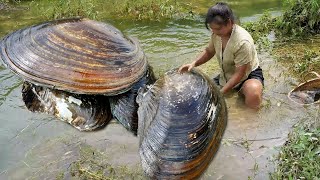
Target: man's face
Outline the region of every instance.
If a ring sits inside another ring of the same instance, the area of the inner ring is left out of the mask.
[[[213,22],[209,24],[209,26],[212,32],[213,33],[221,37],[230,35],[232,31],[232,24],[230,20],[226,25],[221,24],[223,25],[221,25],[216,23],[213,23]]]

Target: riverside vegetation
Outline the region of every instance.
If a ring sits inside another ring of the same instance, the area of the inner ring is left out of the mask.
[[[190,4],[186,3],[179,2],[174,0],[139,0],[135,1],[129,0],[112,0],[108,1],[98,0],[54,0],[50,1],[46,0],[34,0],[30,1],[29,8],[36,14],[44,14],[43,19],[48,20],[65,18],[77,16],[86,17],[92,19],[98,20],[102,17],[111,17],[123,19],[127,18],[134,20],[146,20],[159,21],[165,19],[180,18],[185,19],[192,18],[195,14]],[[22,1],[8,0],[3,0],[0,2],[6,3],[16,4]],[[107,7],[115,7],[112,9]],[[107,3],[111,6],[106,6]]]

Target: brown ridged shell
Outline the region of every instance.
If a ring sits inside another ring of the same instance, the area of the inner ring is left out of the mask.
[[[1,58],[8,67],[26,80],[36,84],[53,88],[81,94],[98,94],[113,95],[125,92],[146,73],[147,65],[146,58],[137,41],[126,37],[116,28],[108,24],[87,19],[69,19],[49,22],[19,30],[12,33],[5,37],[1,43]]]
[[[149,89],[144,91],[140,90],[137,99],[139,105],[138,114],[139,120],[138,135],[140,139],[140,154],[142,166],[147,176],[153,179],[194,179],[200,176],[207,168],[214,156],[219,146],[227,121],[227,110],[225,101],[218,88],[205,74],[195,70],[189,73],[179,74],[176,69],[167,73],[161,78]]]

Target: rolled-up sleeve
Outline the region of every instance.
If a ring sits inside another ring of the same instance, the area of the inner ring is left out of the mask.
[[[248,41],[245,41],[241,42],[239,46],[240,46],[238,50],[236,51],[234,61],[236,67],[237,67],[250,63],[253,59],[254,55],[253,57],[254,50],[252,44]]]

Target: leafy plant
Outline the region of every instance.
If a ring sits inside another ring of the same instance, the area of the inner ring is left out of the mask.
[[[43,1],[36,2],[36,1],[31,2],[30,7],[34,9],[45,16],[47,20],[57,19],[68,18],[77,16],[82,17],[86,17],[92,19],[97,19],[98,12],[97,12],[95,7],[97,3],[93,0],[61,0],[47,1],[43,0]]]
[[[264,13],[261,17],[258,22],[254,22],[248,23],[244,25],[249,32],[251,32],[253,37],[256,41],[263,40],[270,31],[274,31],[278,35],[277,37],[284,40],[292,38],[303,37],[320,33],[320,0],[285,0],[284,6],[285,8],[282,16],[272,18],[269,13]]]
[[[173,0],[135,0],[137,1],[129,0],[111,0],[107,2],[102,0],[54,0],[50,1],[46,0],[40,0],[38,1],[32,1],[30,4],[30,8],[42,15],[48,20],[73,17],[76,16],[86,17],[92,19],[99,19],[98,15],[101,13],[103,17],[107,16],[112,17],[129,19],[140,20],[152,20],[159,21],[162,19],[180,18],[184,19],[188,19],[193,18],[195,14],[191,5],[187,3],[183,3]]]
[[[318,0],[286,0],[285,2],[285,6],[287,7],[282,16],[277,19],[275,24],[278,31],[279,32],[283,35],[288,35],[296,37],[299,36],[304,36],[306,35],[320,33],[320,18],[319,20],[320,14],[320,1]]]
[[[259,50],[262,49],[270,49],[270,48],[272,44],[268,36],[272,30],[274,26],[274,20],[269,12],[264,12],[257,22],[250,22],[243,24],[243,27],[250,33],[252,37],[255,41],[256,45],[257,45]]]
[[[118,8],[115,8],[114,13],[115,14],[120,17],[130,17],[137,20],[153,20],[160,21],[161,19],[168,18],[172,18],[176,17],[185,18],[191,17],[195,14],[194,13],[190,4],[181,3],[174,0],[139,0],[135,1],[131,0],[126,0],[122,1],[119,1],[116,6]]]
[[[297,71],[299,73],[307,72],[310,71],[310,66],[314,63],[314,59],[318,57],[317,53],[315,51],[309,50],[305,50],[304,54],[302,59],[304,60],[301,62],[297,62],[299,63],[295,64],[295,71]]]
[[[302,128],[296,128],[293,132],[289,134],[289,139],[281,149],[279,156],[277,158],[278,166],[275,172],[270,174],[272,179],[316,179],[320,177],[320,142],[320,128],[314,129],[313,130]]]

